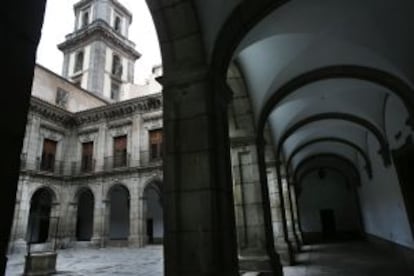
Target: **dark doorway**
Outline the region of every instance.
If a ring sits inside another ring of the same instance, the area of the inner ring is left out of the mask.
[[[93,231],[93,223],[94,201],[93,193],[89,190],[84,190],[80,192],[78,199],[77,217],[76,232],[76,237],[78,241],[90,241],[92,237]]]
[[[129,212],[130,208],[129,203],[129,193],[127,189],[123,186],[117,185],[111,189],[109,196],[110,202],[110,224],[109,238],[112,240],[127,240],[129,235]]]
[[[150,244],[154,243],[154,239],[153,226],[153,219],[147,219],[147,224],[146,222],[147,227],[147,231],[148,241]]]
[[[47,241],[49,236],[49,232],[50,218],[52,202],[52,195],[50,191],[46,189],[41,189],[35,192],[31,200],[31,205],[29,215],[28,229],[26,238],[28,242],[33,243],[43,243]]]
[[[320,209],[320,214],[322,230],[322,235],[323,239],[328,240],[335,238],[336,232],[336,223],[334,211],[331,209],[322,209],[321,211]]]
[[[145,205],[144,208],[144,215],[146,219],[146,224],[147,244],[162,244],[163,242],[164,231],[163,216],[163,210],[160,196],[159,191],[159,187],[156,183],[151,185],[147,186],[144,192]]]
[[[410,144],[404,146],[398,150],[394,151],[393,156],[396,170],[399,178],[400,186],[406,209],[407,215],[411,229],[411,233],[414,238],[414,171],[412,167],[414,163],[414,145]]]

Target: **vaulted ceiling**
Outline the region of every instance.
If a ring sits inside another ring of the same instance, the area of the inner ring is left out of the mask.
[[[233,54],[233,61],[238,64],[244,77],[252,104],[256,122],[261,132],[265,123],[270,125],[275,146],[280,144],[281,154],[286,160],[299,147],[315,139],[320,141],[311,144],[295,154],[291,161],[293,168],[309,156],[324,153],[330,153],[345,157],[353,162],[363,158],[355,146],[361,149],[369,156],[368,147],[389,152],[393,148],[399,147],[412,130],[407,124],[410,107],[414,107],[414,95],[412,90],[414,83],[414,42],[412,18],[414,2],[409,0],[390,1],[386,0],[290,0],[269,13],[244,35]],[[241,1],[196,1],[201,20],[207,51],[211,53],[221,25]],[[377,140],[374,144],[368,142],[371,135]],[[389,161],[386,156],[382,156],[386,165]],[[221,11],[213,16],[212,10]],[[349,144],[337,142],[345,139]],[[372,158],[382,158],[378,155]]]

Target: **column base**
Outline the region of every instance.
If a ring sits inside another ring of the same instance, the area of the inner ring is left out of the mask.
[[[105,247],[104,240],[102,237],[97,236],[93,236],[90,241],[91,247],[100,248],[101,248]]]
[[[289,236],[289,241],[291,246],[294,253],[299,252],[300,252],[300,245],[297,237],[295,233],[290,233]]]
[[[304,244],[303,241],[303,236],[300,230],[297,230],[296,232],[296,236],[301,246]],[[299,227],[297,224],[296,228],[298,229]]]
[[[10,242],[8,253],[11,254],[19,254],[26,253],[27,251],[27,243],[26,241],[22,239],[20,239]]]
[[[128,238],[128,243],[129,247],[141,247],[145,246],[145,243],[146,237],[139,235],[130,235]]]
[[[280,258],[278,257],[275,264],[270,263],[273,262],[268,255],[261,250],[259,251],[254,250],[247,252],[242,252],[242,255],[239,256],[239,266],[240,274],[242,275],[247,273],[247,275],[250,273],[257,273],[254,275],[262,275],[283,276],[283,268],[280,262]],[[277,271],[273,272],[274,266]]]
[[[272,270],[269,257],[265,256],[239,256],[239,266],[240,272],[244,273],[245,272],[253,272],[251,271],[260,272],[272,272]]]
[[[0,262],[0,275],[5,275],[6,271],[7,263],[8,259],[7,256],[2,256]]]
[[[280,260],[283,266],[291,266],[295,263],[293,251],[292,247],[290,243],[286,241],[280,241],[275,243],[275,248],[280,257]]]

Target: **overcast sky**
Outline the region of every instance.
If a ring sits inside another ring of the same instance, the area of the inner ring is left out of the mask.
[[[42,65],[59,74],[62,72],[63,54],[58,50],[56,45],[64,41],[64,36],[74,31],[74,20],[73,4],[80,0],[48,0],[47,3],[45,18],[42,31],[42,35],[37,54],[37,63]],[[133,16],[133,20],[129,34],[129,39],[136,43],[136,48],[143,56],[136,62],[135,77],[135,82],[139,83],[143,83],[145,79],[150,73],[153,65],[161,64],[161,60],[157,36],[150,13],[146,4],[145,0],[118,0],[132,12]]]

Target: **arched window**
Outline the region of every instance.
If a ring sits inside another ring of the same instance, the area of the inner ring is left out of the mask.
[[[75,58],[75,62],[74,73],[81,71],[82,71],[83,67],[84,57],[84,53],[83,51],[79,51],[76,55]]]
[[[113,55],[112,66],[112,74],[117,77],[121,78],[122,76],[122,72],[123,70],[121,60],[119,56],[115,54]]]

